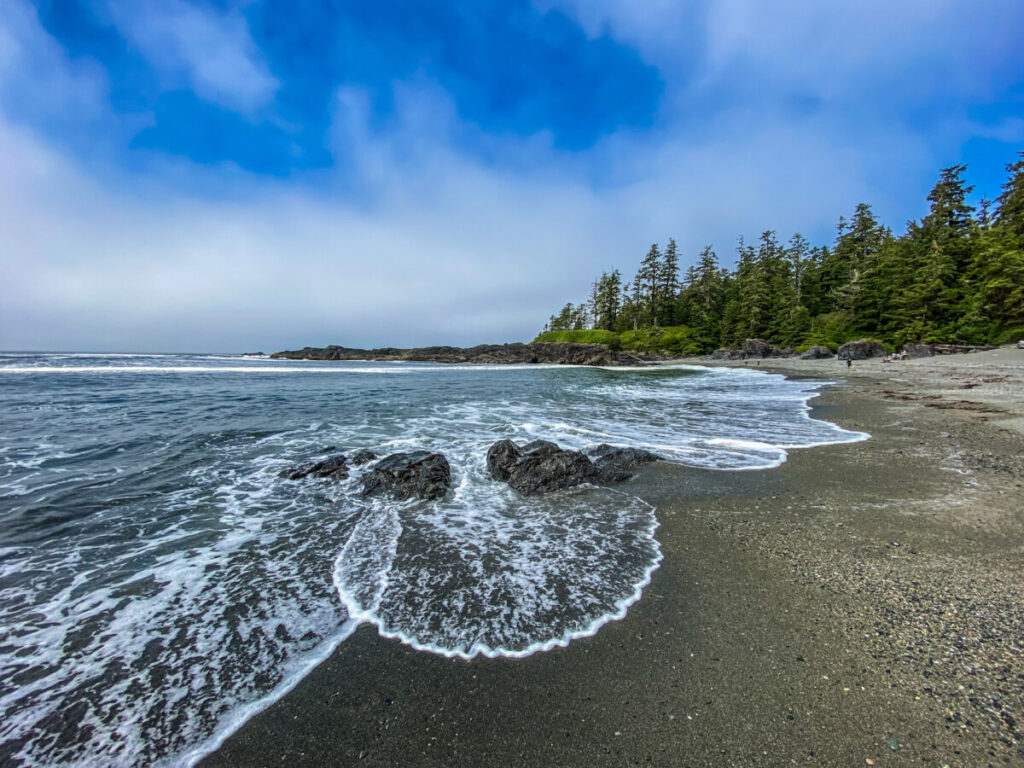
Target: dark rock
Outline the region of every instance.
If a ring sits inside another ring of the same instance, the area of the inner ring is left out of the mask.
[[[577,486],[585,483],[606,484],[621,482],[633,476],[626,468],[643,462],[659,460],[654,454],[637,449],[621,449],[600,445],[601,452],[594,463],[584,453],[563,449],[551,441],[537,440],[520,447],[507,438],[492,445],[487,454],[488,471],[493,478],[505,481],[515,490],[524,495],[540,494]]]
[[[443,498],[449,489],[451,482],[451,471],[449,462],[442,454],[425,451],[416,451],[408,453],[396,453],[378,461],[364,479],[362,493],[364,497],[375,496],[384,496],[399,500],[414,498],[429,500]]]
[[[378,458],[377,454],[370,450],[366,449],[362,449],[357,451],[350,457],[350,461],[353,465],[360,466],[368,463]]]
[[[741,349],[729,348],[720,348],[706,357],[711,360],[732,360],[761,359],[777,357],[788,357],[796,354],[792,348],[778,348],[761,339],[746,339]]]
[[[817,345],[809,348],[800,355],[800,359],[805,360],[825,359],[834,357],[834,353],[829,347],[821,345]]]
[[[563,450],[554,442],[541,439],[537,439],[527,443],[520,449],[522,453],[529,452]]]
[[[504,439],[492,445],[488,450],[486,459],[488,471],[492,478],[502,481],[508,481],[512,470],[521,453],[520,448],[512,440]]]
[[[903,354],[912,359],[921,358],[932,357],[935,353],[931,345],[925,344],[908,344],[903,346],[902,350]]]
[[[742,351],[734,348],[720,348],[708,355],[708,359],[713,360],[738,360],[743,359],[744,355]]]
[[[347,478],[349,474],[346,457],[340,453],[319,461],[311,462],[281,472],[279,476],[291,480],[297,480],[309,477],[327,478],[338,480]]]
[[[838,359],[861,360],[877,357],[885,356],[886,352],[884,347],[880,342],[864,339],[848,342],[840,346],[837,355]]]
[[[593,473],[588,482],[600,485],[607,485],[626,481],[634,477],[634,473],[630,472],[623,468],[609,461],[598,461],[592,463],[593,469]]]
[[[508,482],[511,487],[524,495],[531,495],[550,492],[576,486],[596,479],[596,470],[591,461],[582,453],[563,449],[553,443],[537,439],[523,447],[514,465],[510,468]]]
[[[622,469],[631,469],[643,464],[664,460],[657,454],[640,448],[611,446],[607,444],[601,444],[589,451],[591,458],[598,463],[607,463]]]
[[[775,356],[776,350],[774,346],[761,339],[748,339],[744,341],[742,349],[744,357],[749,358],[765,358]]]
[[[599,344],[555,343],[540,343],[534,344],[513,343],[500,345],[480,345],[468,348],[437,346],[409,349],[388,348],[366,349],[350,348],[334,345],[321,348],[306,347],[300,350],[276,352],[269,357],[289,359],[403,361],[454,363],[496,364],[539,363],[608,366],[636,365],[667,358],[663,355],[621,352]]]

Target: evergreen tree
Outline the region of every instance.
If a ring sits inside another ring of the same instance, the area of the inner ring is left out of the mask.
[[[572,308],[570,318],[570,330],[578,331],[587,329],[589,318],[589,312],[586,304],[581,304]]]
[[[833,309],[851,313],[859,300],[864,272],[875,267],[875,259],[884,239],[884,230],[878,223],[869,205],[862,203],[857,205],[852,220],[842,226],[834,248],[830,253],[828,261],[823,264],[824,277]]]
[[[592,301],[594,308],[594,314],[593,327],[605,330],[615,330],[621,308],[622,296],[621,276],[618,270],[613,269],[611,273],[602,273],[601,277],[594,283],[592,291]]]
[[[735,279],[736,299],[738,303],[734,324],[728,331],[733,343],[739,345],[747,338],[760,338],[766,335],[770,306],[770,292],[766,272],[760,259],[764,252],[764,242],[760,251],[746,244],[741,237],[738,247],[738,261]],[[766,236],[772,233],[765,233],[762,237],[762,242]]]
[[[1005,331],[1012,331],[1013,335],[1024,337],[1024,242],[1008,227],[999,227],[980,242],[978,256],[978,300],[984,320],[988,321],[987,338],[1002,339]]]
[[[657,326],[660,308],[662,267],[661,255],[658,243],[653,243],[642,261],[634,281],[634,288],[639,291],[642,297],[643,306],[642,321],[644,325]]]
[[[544,326],[553,331],[590,327],[620,331],[670,324],[687,324],[698,347],[707,350],[721,344],[736,346],[754,336],[778,345],[835,344],[860,336],[873,336],[891,343],[918,341],[962,341],[983,343],[1024,336],[1024,154],[1006,167],[1009,175],[992,211],[984,200],[976,216],[968,200],[973,188],[965,184],[963,164],[943,169],[929,194],[927,214],[919,221],[911,221],[899,238],[878,222],[869,204],[859,204],[850,219],[840,218],[833,245],[813,248],[798,234],[782,247],[771,229],[762,233],[755,248],[739,241],[735,270],[721,268],[711,247],[705,248],[680,285],[677,244],[670,238],[664,254],[653,243],[632,282],[624,285],[617,270],[601,274],[592,287],[589,301],[579,305],[568,304]]]
[[[1011,176],[1003,187],[1002,193],[998,199],[998,211],[995,219],[997,224],[1005,229],[1020,242],[1024,244],[1024,151],[1019,153],[1020,160],[1007,165],[1006,169]]]
[[[720,317],[722,313],[724,293],[717,256],[709,244],[702,250],[699,261],[694,269],[692,281],[688,287],[690,313],[690,320],[700,346],[705,350],[714,349],[720,343],[721,325]]]
[[[676,242],[670,237],[660,263],[657,266],[657,312],[658,324],[665,326],[675,325],[674,311],[676,306],[676,298],[679,291],[679,261]]]
[[[571,302],[565,304],[558,314],[551,316],[548,324],[550,331],[557,331],[572,330],[573,322],[574,307]]]
[[[786,292],[788,301],[781,309],[783,316],[781,323],[780,336],[787,345],[794,346],[801,343],[806,337],[810,329],[811,315],[805,303],[804,292],[807,286],[807,274],[809,270],[811,248],[807,240],[798,233],[793,236],[784,252],[791,283]]]
[[[957,296],[951,279],[955,273],[955,263],[950,255],[938,241],[933,241],[917,274],[915,282],[907,288],[898,306],[902,322],[902,328],[897,335],[900,341],[922,342],[945,341],[951,329]]]

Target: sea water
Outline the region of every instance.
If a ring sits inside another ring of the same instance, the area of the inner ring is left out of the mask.
[[[768,469],[785,461],[787,449],[866,438],[810,417],[807,402],[823,384],[745,370],[671,366],[638,369],[292,361],[224,355],[143,355],[0,353],[0,763],[35,765],[186,765],[195,763],[256,712],[278,699],[362,623],[423,651],[470,659],[479,655],[516,658],[567,644],[626,614],[661,561],[655,512],[627,483],[613,488],[586,487],[525,499],[486,473],[485,452],[496,439],[547,439],[578,450],[604,443],[645,448],[679,464],[722,470]],[[452,464],[453,488],[443,502],[362,500],[358,469],[347,481],[284,480],[279,473],[305,460],[360,449],[385,454],[416,449],[443,452]]]

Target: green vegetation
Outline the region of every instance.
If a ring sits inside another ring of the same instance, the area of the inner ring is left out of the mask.
[[[813,248],[799,233],[783,244],[772,230],[763,232],[756,244],[739,243],[735,269],[720,268],[715,251],[708,245],[680,279],[676,243],[670,239],[664,252],[653,243],[631,283],[623,283],[619,270],[603,273],[593,284],[590,299],[580,305],[568,304],[552,316],[536,342],[571,341],[642,351],[661,350],[693,354],[741,344],[746,338],[761,338],[774,344],[804,349],[817,343],[834,347],[854,338],[875,337],[890,346],[913,342],[1005,343],[1024,336],[1024,151],[1018,161],[1007,166],[1009,177],[995,205],[983,199],[976,209],[966,202],[973,189],[963,181],[964,165],[944,169],[928,197],[929,212],[898,236],[878,222],[868,204],[859,204],[850,219],[840,218],[834,243]]]
[[[667,327],[647,327],[618,332],[596,329],[549,331],[543,333],[534,339],[532,343],[563,342],[590,344],[602,344],[614,349],[648,352],[664,351],[684,355],[700,354],[701,348],[695,337],[693,330],[687,326],[671,326]]]
[[[619,333],[597,329],[584,329],[582,330],[571,330],[547,331],[538,336],[533,343],[546,343],[553,342],[591,344],[601,344],[615,348],[621,345]]]

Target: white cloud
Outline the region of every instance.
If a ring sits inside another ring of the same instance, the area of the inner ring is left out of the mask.
[[[268,102],[277,90],[278,82],[269,72],[250,34],[245,18],[236,8],[220,12],[197,6],[187,0],[110,0],[108,10],[120,33],[171,81],[181,80],[204,99],[244,112],[250,112]]]
[[[692,36],[705,13],[705,2],[673,0],[649,0],[639,3],[634,0],[533,0],[533,6],[541,11],[558,10],[575,19],[590,39],[608,35],[626,44],[637,46],[658,58],[663,58],[675,44]]]
[[[330,144],[339,168],[288,180],[268,179],[236,168],[196,166],[178,157],[138,174],[107,169],[103,178],[37,133],[14,124],[0,105],[0,275],[0,348],[180,350],[269,350],[306,344],[393,345],[496,342],[529,338],[563,302],[582,300],[593,277],[616,265],[629,278],[650,243],[676,236],[686,265],[710,241],[727,262],[737,237],[774,227],[784,239],[798,229],[816,242],[829,238],[836,218],[866,200],[894,228],[922,213],[924,196],[944,158],[933,156],[935,140],[893,120],[839,108],[793,112],[767,98],[694,116],[675,114],[651,131],[614,134],[583,153],[558,152],[549,136],[494,137],[461,120],[447,93],[422,75],[394,85],[395,114],[387,125],[370,127],[368,98],[358,88],[337,92]],[[88,109],[103,112],[102,80],[92,76],[86,63],[70,61],[21,3],[0,5],[0,88],[40,87],[42,74],[57,78],[50,109],[56,113],[76,108],[75,78],[85,77]],[[748,17],[715,43],[724,61],[769,55],[750,40]],[[961,118],[951,120],[946,146],[957,147],[972,128]],[[217,193],[196,192],[215,179]]]
[[[1014,83],[1019,76],[1019,38],[1024,19],[1024,6],[1017,0],[862,0],[858,2],[823,2],[819,0],[656,0],[640,3],[629,0],[533,0],[540,10],[557,9],[576,19],[591,37],[603,34],[637,48],[688,98],[694,89],[716,90],[747,79],[753,86],[739,94],[743,98],[777,99],[781,91],[846,101],[868,94],[878,102],[920,102],[939,94],[975,93]]]
[[[1024,14],[1016,0],[900,0],[862,0],[856,3],[824,3],[814,0],[792,0],[782,3],[764,3],[751,0],[718,0],[707,7],[707,74],[712,80],[740,61],[761,83],[840,100],[866,94],[881,102],[921,103],[941,94],[947,96],[989,87],[993,73],[1005,67],[1006,60],[1018,47],[1017,33],[1006,33],[1024,21]],[[985,35],[974,34],[982,19]]]
[[[40,122],[66,119],[73,114],[75,120],[83,122],[103,116],[105,110],[107,83],[101,68],[89,59],[71,60],[61,47],[42,27],[35,9],[24,0],[4,0],[0,5],[0,97],[18,104],[27,117]]]
[[[583,299],[592,278],[615,265],[629,276],[651,241],[676,236],[689,259],[710,239],[728,260],[737,235],[776,226],[784,238],[799,226],[809,235],[829,231],[836,217],[868,194],[871,170],[857,153],[832,147],[822,125],[795,126],[761,116],[720,123],[711,140],[697,144],[671,137],[653,144],[638,136],[617,136],[593,150],[600,165],[617,156],[623,166],[615,183],[597,190],[579,180],[545,141],[525,142],[516,151],[527,160],[521,170],[486,164],[459,150],[467,131],[437,88],[421,81],[397,87],[397,118],[386,131],[368,131],[358,91],[339,92],[336,146],[345,147],[351,162],[344,167],[363,180],[357,196],[327,193],[236,172],[236,190],[213,201],[127,176],[102,184],[43,141],[0,120],[0,156],[13,158],[0,191],[1,223],[9,245],[0,255],[0,348],[273,349],[305,344],[396,345],[496,342],[529,338],[564,301]],[[910,140],[894,146],[907,160],[916,151]]]

